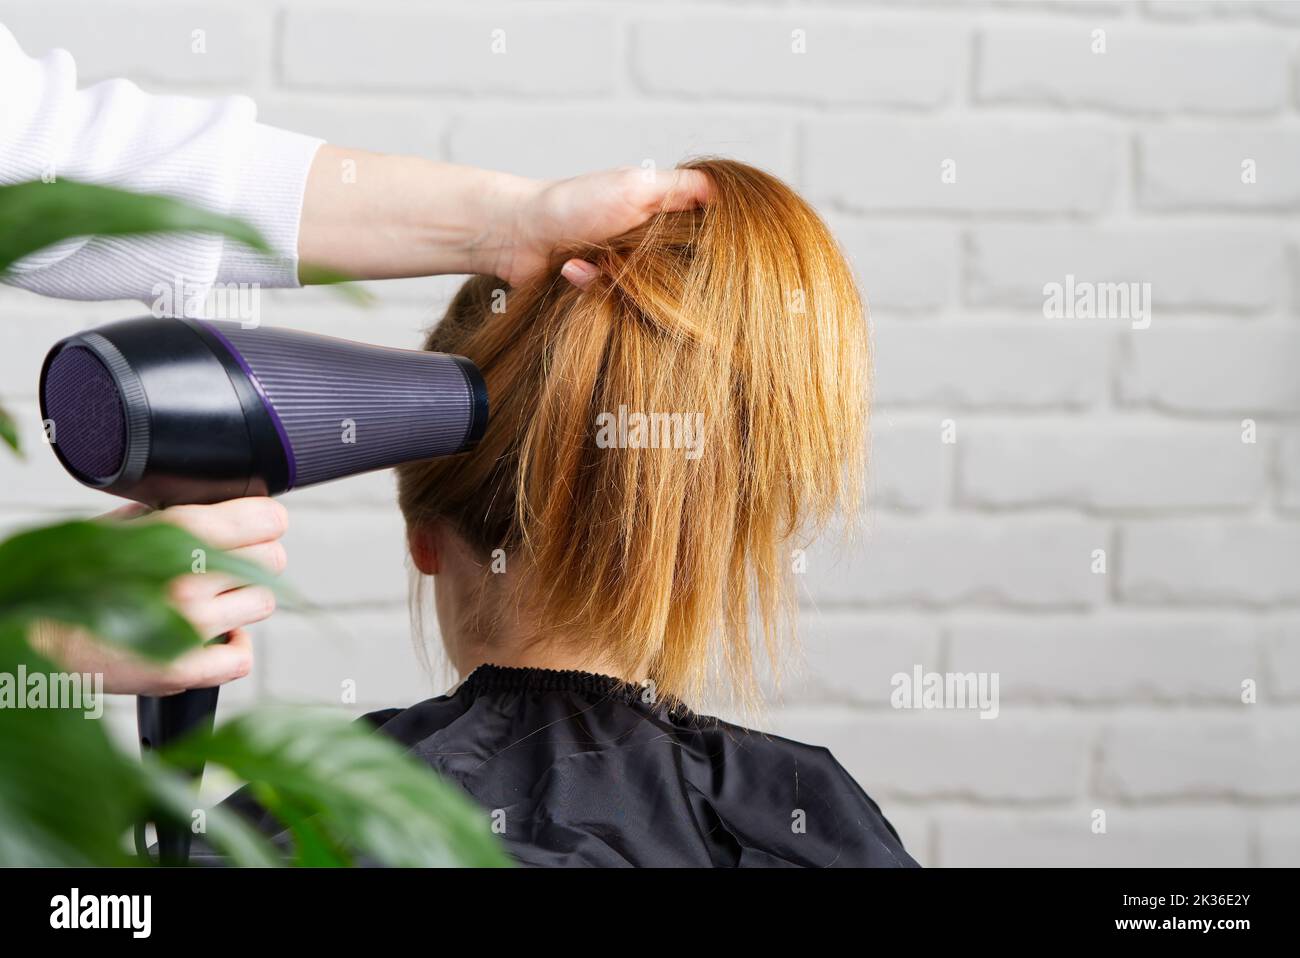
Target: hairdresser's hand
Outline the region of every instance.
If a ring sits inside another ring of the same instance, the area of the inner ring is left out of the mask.
[[[626,168],[576,176],[565,180],[540,182],[518,207],[512,235],[504,245],[495,273],[513,285],[545,267],[556,248],[582,242],[599,243],[632,229],[659,212],[689,209],[707,202],[711,183],[703,173],[692,170],[661,171]],[[597,275],[596,267],[581,259],[570,259],[564,266],[561,273],[578,287],[585,287]]]
[[[181,575],[171,583],[171,602],[206,640],[230,633],[229,642],[197,648],[166,664],[156,664],[93,639],[82,631],[42,624],[31,638],[36,646],[71,671],[103,673],[105,692],[165,696],[189,689],[219,685],[249,674],[253,663],[252,643],[244,627],[267,618],[275,609],[275,593],[263,586],[242,586],[227,576],[215,572]],[[278,574],[286,565],[286,554],[280,540],[287,526],[287,514],[282,505],[268,498],[245,498],[213,505],[176,506],[141,519],[145,507],[129,505],[104,517],[117,520],[173,522],[214,547],[265,566]]]
[[[687,209],[707,201],[710,185],[705,174],[687,170],[652,171],[630,168],[587,174],[564,180],[541,181],[468,167],[325,145],[317,152],[308,177],[299,229],[299,261],[361,280],[462,273],[492,274],[514,285],[544,269],[557,249],[569,244],[602,242],[637,226],[661,210]],[[563,274],[581,287],[595,277],[595,266],[571,259]]]

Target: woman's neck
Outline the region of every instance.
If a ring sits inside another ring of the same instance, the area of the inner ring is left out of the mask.
[[[435,579],[435,604],[446,650],[454,668],[462,679],[480,665],[491,664],[507,667],[581,671],[602,674],[638,684],[645,676],[643,668],[623,668],[604,651],[594,648],[591,636],[558,634],[542,629],[526,598],[529,594],[527,570],[517,566],[499,575],[487,575],[478,555],[457,536],[445,533],[440,544],[441,563]]]
[[[619,668],[611,662],[586,654],[554,648],[494,646],[490,649],[481,649],[475,653],[453,654],[454,664],[462,680],[479,666],[486,664],[514,668],[530,668],[563,671],[579,671],[607,675],[634,683],[639,682],[642,676],[622,675]]]
[[[643,669],[627,670],[602,650],[594,648],[590,636],[544,635],[528,615],[507,603],[508,613],[503,614],[499,607],[488,623],[477,617],[470,620],[483,627],[476,628],[462,618],[452,619],[457,623],[443,632],[444,644],[454,666],[462,679],[480,665],[489,664],[506,667],[547,669],[561,671],[579,671],[606,675],[637,684],[645,677]]]

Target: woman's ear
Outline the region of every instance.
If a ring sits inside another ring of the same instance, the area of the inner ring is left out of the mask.
[[[440,568],[440,545],[437,526],[433,523],[422,523],[418,525],[407,525],[407,539],[409,552],[418,571],[424,575],[438,575]]]

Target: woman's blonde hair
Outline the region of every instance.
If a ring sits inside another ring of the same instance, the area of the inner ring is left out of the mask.
[[[461,456],[399,467],[399,503],[409,526],[446,519],[488,565],[495,548],[526,569],[520,599],[546,636],[566,636],[632,675],[648,677],[667,700],[692,699],[719,666],[745,701],[755,687],[753,644],[758,636],[775,662],[790,615],[792,555],[842,507],[856,511],[863,463],[869,375],[866,318],[850,269],[825,224],[788,185],[740,162],[709,159],[685,164],[712,179],[712,200],[700,210],[667,212],[604,244],[566,250],[544,274],[514,289],[486,276],[467,280],[424,346],[469,357],[482,369],[491,399],[491,421],[478,449]],[[681,448],[606,448],[598,426],[619,416],[621,407],[630,422],[635,413],[703,414],[704,443],[697,459]],[[584,291],[559,278],[558,266],[572,254],[597,264],[601,277]]]

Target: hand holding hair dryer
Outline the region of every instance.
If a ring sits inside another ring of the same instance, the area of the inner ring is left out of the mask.
[[[274,327],[245,328],[234,322],[148,317],[112,323],[62,339],[50,351],[40,372],[39,397],[42,417],[58,460],[80,483],[159,508],[180,504],[208,504],[249,495],[268,495],[410,461],[454,454],[472,449],[486,431],[489,398],[477,366],[461,356],[382,347]],[[219,689],[213,686],[162,698],[138,698],[138,721],[142,748],[158,748],[200,725],[211,728]],[[168,865],[188,859],[190,831],[158,827],[159,860]]]

